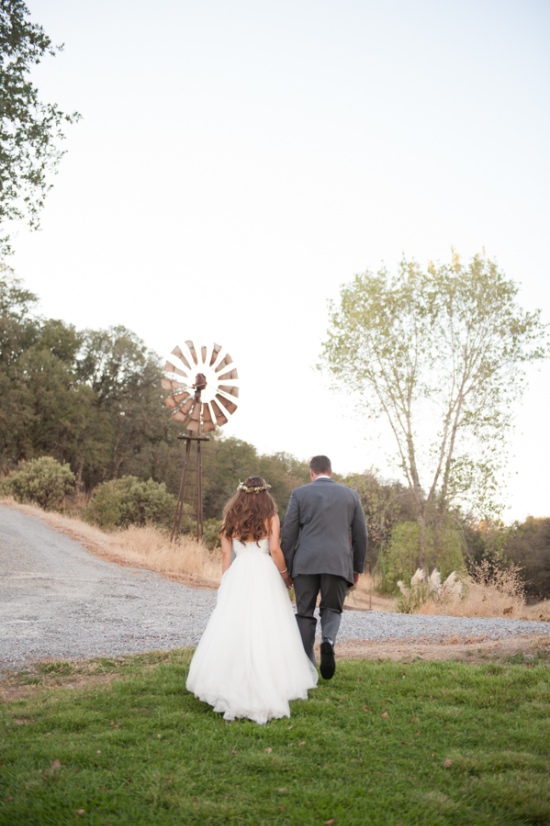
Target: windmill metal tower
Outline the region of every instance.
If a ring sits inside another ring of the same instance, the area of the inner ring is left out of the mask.
[[[239,397],[238,374],[230,355],[218,344],[196,348],[192,340],[186,340],[184,347],[177,346],[171,351],[175,361],[166,361],[161,385],[163,389],[169,391],[163,402],[172,412],[172,418],[183,424],[187,431],[178,437],[186,443],[181,480],[171,536],[172,541],[180,531],[186,503],[188,504],[191,518],[195,517],[197,538],[201,539],[203,535],[202,474],[201,443],[210,440],[204,434],[224,425],[238,407],[234,399]]]

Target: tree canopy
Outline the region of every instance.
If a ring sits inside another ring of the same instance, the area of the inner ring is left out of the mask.
[[[16,220],[27,220],[31,228],[38,228],[40,212],[50,186],[49,176],[55,172],[64,152],[60,147],[65,137],[65,126],[76,121],[81,116],[76,112],[66,114],[54,103],[40,101],[38,90],[31,80],[32,69],[47,55],[55,56],[63,46],[54,46],[42,27],[28,20],[29,11],[23,0],[0,0],[0,255],[10,252],[9,223]]]
[[[336,387],[354,391],[371,416],[381,416],[392,432],[399,465],[413,496],[421,529],[445,515],[454,503],[480,511],[495,508],[499,466],[505,451],[504,438],[510,426],[512,407],[522,391],[526,364],[547,356],[546,326],[540,321],[540,311],[526,312],[517,303],[518,286],[505,276],[494,261],[478,255],[464,265],[455,253],[450,263],[421,269],[417,262],[403,260],[394,276],[384,269],[375,274],[366,272],[341,289],[340,306],[331,306],[331,324],[322,354],[322,366],[331,376]]]

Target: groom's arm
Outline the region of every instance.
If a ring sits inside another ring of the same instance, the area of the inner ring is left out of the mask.
[[[293,493],[291,494],[283,525],[281,532],[281,546],[289,573],[292,577],[292,568],[295,549],[299,533],[299,508],[297,500]]]

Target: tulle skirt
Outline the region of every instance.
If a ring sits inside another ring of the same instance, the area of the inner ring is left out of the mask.
[[[251,551],[239,554],[223,576],[218,592],[216,605],[193,657],[186,684],[187,689],[218,712],[223,713],[224,719],[247,718],[261,724],[275,718],[290,716],[289,700],[306,699],[308,690],[317,686],[317,670],[305,653],[287,589],[271,557],[265,553]]]

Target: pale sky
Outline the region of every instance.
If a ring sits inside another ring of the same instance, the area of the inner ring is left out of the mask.
[[[387,457],[392,443],[352,410],[348,397],[331,395],[325,378],[313,371],[328,327],[328,302],[357,272],[395,266],[403,255],[423,263],[448,260],[452,246],[466,259],[484,249],[521,288],[519,300],[526,309],[542,308],[544,321],[550,322],[550,285],[547,240],[550,217],[549,145],[550,5],[546,0],[247,0],[156,0],[27,0],[32,17],[65,51],[44,61],[35,75],[43,98],[84,116],[69,132],[65,156],[43,213],[41,232],[18,231],[12,263],[15,272],[41,299],[40,312],[83,329],[125,325],[163,358],[188,337],[198,344],[222,343],[233,356],[241,378],[240,405],[223,432],[250,442],[261,452],[287,451],[304,460],[316,453],[327,453],[340,473],[376,468],[385,478],[398,478]],[[550,364],[530,374],[530,387],[518,412],[503,495],[505,521],[550,515],[548,472],[549,462]]]

